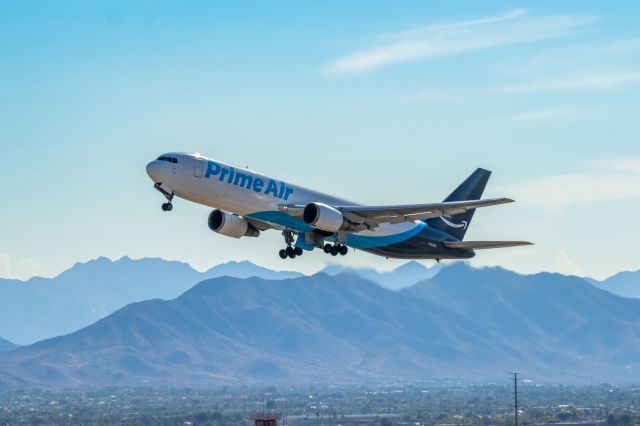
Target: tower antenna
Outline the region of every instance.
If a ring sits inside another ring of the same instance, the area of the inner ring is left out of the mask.
[[[515,372],[513,373],[514,389],[514,412],[515,426],[518,426],[518,379],[519,381],[518,374],[520,373]]]

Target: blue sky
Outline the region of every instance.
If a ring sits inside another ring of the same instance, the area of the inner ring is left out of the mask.
[[[201,269],[225,261],[247,259],[269,267],[316,271],[332,259],[319,252],[285,263],[276,256],[283,240],[277,232],[265,233],[259,240],[234,240],[213,234],[206,228],[207,207],[177,201],[171,215],[160,211],[161,196],[153,190],[143,168],[149,160],[166,151],[192,151],[367,204],[437,202],[479,165],[494,171],[486,196],[512,196],[519,202],[478,211],[467,239],[529,239],[536,247],[482,252],[471,262],[476,265],[499,265],[522,272],[553,271],[601,277],[640,266],[637,250],[640,228],[634,220],[640,211],[640,35],[638,2],[569,1],[565,2],[319,2],[40,2],[4,1],[0,3],[0,181],[4,201],[0,210],[0,277],[53,276],[74,263],[100,256],[155,256],[186,261]],[[400,264],[363,253],[353,254],[339,261],[386,270]]]

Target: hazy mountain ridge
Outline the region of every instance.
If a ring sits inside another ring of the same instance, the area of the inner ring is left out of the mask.
[[[628,271],[620,272],[602,281],[592,280],[588,280],[594,285],[600,288],[621,296],[640,299],[640,270]]]
[[[0,279],[0,335],[20,344],[25,344],[73,332],[94,322],[130,303],[157,298],[167,300],[175,298],[202,280],[224,276],[243,278],[257,276],[266,279],[282,279],[299,277],[304,274],[292,271],[276,271],[256,265],[248,261],[232,262],[217,265],[204,272],[197,271],[186,263],[155,258],[132,259],[126,256],[114,261],[103,256],[84,263],[77,263],[54,278],[35,277],[25,282],[17,280]],[[428,268],[417,262],[410,262],[388,272],[378,272],[373,269],[344,267],[338,264],[324,268],[333,275],[346,272],[355,273],[389,288],[399,289],[437,274],[438,267]]]
[[[640,323],[640,300],[626,299],[597,288],[580,278],[552,273],[541,273],[530,275],[521,275],[498,268],[485,268],[478,270],[458,265],[446,269],[435,277],[404,291],[408,294],[435,303],[447,306],[455,312],[471,312],[479,322],[497,331],[528,341],[543,339],[547,342],[573,348],[579,353],[599,356],[612,362],[639,362],[640,351],[634,350],[624,353],[629,345],[640,348],[640,334],[635,331]]]
[[[84,327],[130,303],[154,298],[173,299],[201,280],[227,275],[241,277],[260,276],[271,279],[283,279],[302,275],[296,272],[275,271],[255,265],[250,262],[234,262],[218,265],[201,274],[186,263],[153,258],[133,259],[126,257],[113,261],[103,257],[83,263],[78,263],[54,278],[36,277],[26,281],[0,279],[0,335],[14,342],[24,344],[72,332]]]
[[[396,293],[350,273],[333,277],[326,274],[276,281],[253,278],[243,280],[226,277],[202,282],[172,301],[153,300],[132,304],[90,326],[69,335],[47,340],[0,355],[1,380],[7,385],[43,384],[56,386],[145,384],[214,386],[221,383],[278,382],[359,382],[370,380],[452,379],[490,379],[507,371],[519,371],[542,380],[566,379],[595,374],[613,380],[637,380],[640,362],[640,302],[598,290],[580,278],[552,274],[520,275],[498,268],[473,269],[462,263],[445,268],[436,277]]]
[[[427,267],[416,261],[410,261],[390,271],[380,272],[372,268],[358,268],[337,264],[326,266],[321,272],[326,273],[333,276],[345,273],[353,273],[389,289],[396,290],[409,287],[419,282],[434,276],[443,268],[443,264],[436,264],[430,267]]]
[[[2,338],[0,338],[0,351],[7,351],[15,348],[18,346],[11,342]]]

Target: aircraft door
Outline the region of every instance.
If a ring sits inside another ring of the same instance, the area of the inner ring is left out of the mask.
[[[203,174],[203,160],[199,159],[195,159],[194,162],[194,173],[195,177],[202,178]]]

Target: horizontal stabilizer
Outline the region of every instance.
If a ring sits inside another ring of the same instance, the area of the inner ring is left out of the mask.
[[[453,242],[446,242],[445,240],[444,245],[450,248],[473,249],[485,249],[500,248],[520,246],[532,245],[533,243],[525,241],[475,241]]]

